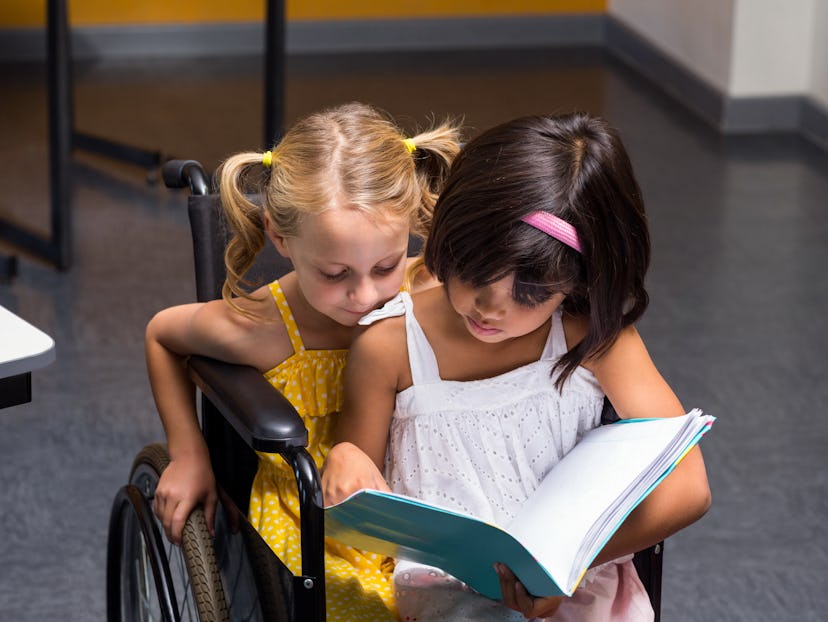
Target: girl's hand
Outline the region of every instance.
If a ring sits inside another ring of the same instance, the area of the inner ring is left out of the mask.
[[[326,459],[322,471],[322,487],[325,505],[329,506],[340,502],[356,491],[365,488],[391,492],[389,488],[377,466],[369,456],[355,445],[349,442],[341,442],[333,446]]]
[[[209,533],[214,536],[214,522],[217,500],[217,490],[214,476],[208,459],[190,457],[172,460],[160,477],[155,493],[153,508],[163,526],[167,537],[173,544],[180,545],[184,525],[191,512],[200,503],[203,507]]]
[[[558,609],[563,601],[563,597],[550,597],[540,598],[530,595],[507,566],[497,563],[495,569],[499,577],[504,605],[521,613],[528,619],[552,617]]]

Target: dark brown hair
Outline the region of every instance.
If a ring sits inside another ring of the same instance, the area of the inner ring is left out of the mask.
[[[453,164],[444,189],[435,206],[432,230],[425,247],[425,265],[444,284],[451,276],[478,288],[514,273],[514,299],[521,304],[538,304],[559,291],[567,294],[562,305],[564,312],[588,318],[589,326],[586,337],[559,360],[555,367],[558,389],[584,360],[600,356],[612,345],[622,329],[639,319],[649,302],[643,281],[650,261],[650,241],[642,197],[628,156],[616,131],[600,118],[581,113],[558,116],[522,117],[488,130],[466,145]],[[537,209],[549,212],[574,225],[580,239],[582,254],[520,220]]]

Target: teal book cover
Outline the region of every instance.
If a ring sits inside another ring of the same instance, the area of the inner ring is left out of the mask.
[[[325,535],[360,549],[441,568],[490,598],[500,599],[500,583],[492,565],[497,561],[508,566],[531,594],[538,596],[571,595],[597,554],[630,513],[708,431],[715,418],[696,410],[676,418],[625,420],[591,430],[546,476],[508,525],[497,526],[468,515],[402,495],[371,490],[360,490],[338,504],[325,509]],[[596,471],[606,475],[595,479]]]

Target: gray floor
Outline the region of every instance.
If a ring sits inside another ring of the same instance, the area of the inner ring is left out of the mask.
[[[723,140],[633,74],[592,50],[482,54],[291,58],[287,94],[288,121],[322,106],[356,98],[387,108],[409,128],[428,115],[462,115],[477,130],[514,116],[578,108],[604,115],[619,127],[634,160],[649,209],[655,256],[649,279],[652,304],[640,326],[654,358],[687,407],[699,406],[720,419],[703,444],[715,502],[707,517],[668,541],[663,602],[664,620],[823,620],[828,618],[828,561],[825,403],[828,368],[828,281],[823,270],[828,263],[828,156],[796,138],[779,136]],[[109,506],[139,447],[162,436],[145,378],[142,347],[143,328],[155,309],[193,299],[192,264],[184,194],[145,184],[142,170],[79,153],[74,162],[75,267],[60,274],[34,259],[21,257],[20,275],[11,285],[0,285],[0,302],[55,337],[58,361],[34,376],[34,402],[0,412],[0,620],[91,620],[104,618],[104,556]],[[260,66],[256,60],[77,66],[76,116],[79,129],[201,160],[210,168],[231,151],[256,147],[262,132]],[[42,67],[0,67],[0,174],[3,180],[0,213],[44,231],[49,218],[44,80]]]

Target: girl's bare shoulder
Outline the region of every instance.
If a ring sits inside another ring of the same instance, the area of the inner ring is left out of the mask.
[[[287,331],[270,293],[266,286],[254,292],[250,298],[237,298],[233,300],[235,307],[223,300],[217,300],[206,303],[193,314],[193,329],[196,335],[202,336],[214,352],[205,354],[228,362],[253,366],[261,371],[266,371],[274,367],[291,355],[293,351]]]
[[[376,320],[369,325],[362,327],[358,327],[354,334],[352,347],[369,348],[379,353],[388,348],[393,348],[405,342],[405,315],[399,315]]]
[[[371,377],[376,384],[398,387],[400,383],[400,378],[406,375],[408,366],[405,320],[404,315],[382,319],[356,331],[348,355],[347,373],[354,377]]]

